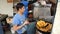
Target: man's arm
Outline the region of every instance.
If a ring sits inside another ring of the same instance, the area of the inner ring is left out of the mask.
[[[13,28],[14,31],[16,31],[20,29],[26,25],[24,24],[23,24],[20,26],[14,25]]]
[[[16,31],[20,29],[26,25],[30,23],[27,21],[26,21],[21,25],[19,26],[15,25],[13,26],[13,30]]]

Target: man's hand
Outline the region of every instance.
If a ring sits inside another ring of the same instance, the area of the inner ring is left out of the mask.
[[[26,25],[30,24],[29,23],[29,21],[27,20],[23,23]]]

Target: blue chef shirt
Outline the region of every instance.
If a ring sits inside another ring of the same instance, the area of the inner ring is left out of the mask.
[[[19,26],[23,24],[25,20],[25,16],[24,15],[16,14],[13,19],[12,23],[14,24],[12,25],[16,25]],[[25,26],[21,29],[17,30],[17,33],[20,34],[22,34],[25,30],[26,32],[27,26]]]

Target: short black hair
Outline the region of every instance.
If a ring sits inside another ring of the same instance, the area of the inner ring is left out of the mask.
[[[17,10],[21,9],[24,5],[23,3],[17,3],[16,8]]]

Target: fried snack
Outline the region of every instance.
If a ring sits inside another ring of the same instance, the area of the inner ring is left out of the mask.
[[[41,20],[37,22],[37,24],[39,27],[43,27],[47,25],[47,23],[44,23],[46,22]]]
[[[43,20],[39,21],[37,23],[36,27],[37,27],[37,29],[39,29],[40,31],[43,31],[43,32],[50,32],[52,28],[52,24],[48,23],[45,22],[45,21],[42,21]],[[48,26],[46,26],[48,24]],[[45,28],[44,26],[46,26]],[[44,28],[43,28],[44,27]]]
[[[40,28],[41,31],[48,32],[51,30],[52,26],[52,24],[49,24],[48,26],[44,28]]]

